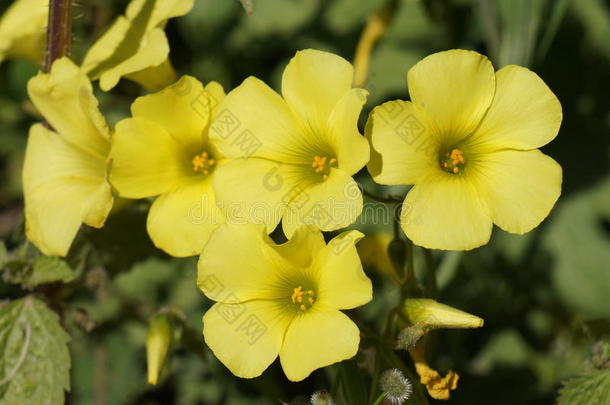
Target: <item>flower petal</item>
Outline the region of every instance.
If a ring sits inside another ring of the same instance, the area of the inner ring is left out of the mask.
[[[338,309],[351,309],[365,304],[372,299],[372,287],[371,280],[365,275],[355,244],[365,235],[358,231],[346,231],[331,240],[326,248],[322,253],[318,263],[319,285],[319,300],[326,306]]]
[[[184,257],[200,254],[213,231],[225,220],[220,210],[216,207],[211,178],[206,178],[178,189],[162,195],[155,200],[150,209],[147,222],[148,233],[156,246],[173,256]]]
[[[193,155],[199,152],[198,148],[186,148],[182,145],[162,127],[152,121],[140,118],[128,118],[121,121],[116,125],[113,137],[111,153],[112,163],[110,175],[111,182],[122,197],[133,198],[143,198],[165,193],[198,180],[202,176],[193,172],[191,162]]]
[[[109,141],[110,137],[108,128],[104,118],[98,108],[98,100],[94,97],[91,84],[85,74],[69,58],[65,57],[53,62],[50,74],[40,73],[28,82],[28,94],[36,107],[61,137],[76,148],[80,149],[99,160],[106,160],[110,146]]]
[[[282,367],[289,380],[294,381],[300,381],[306,378],[315,370],[353,357],[357,352],[360,339],[358,328],[349,318],[338,310],[325,308],[321,306],[315,306],[304,314],[295,317],[289,327],[280,354],[280,359]]]
[[[243,302],[254,299],[272,299],[285,296],[287,291],[280,283],[286,269],[279,269],[280,264],[284,264],[277,253],[270,247],[273,243],[266,233],[263,225],[225,223],[217,228],[204,248],[198,264],[198,285],[207,297],[215,301],[228,303]]]
[[[218,359],[235,375],[242,378],[251,378],[259,376],[276,358],[281,348],[284,336],[292,317],[280,309],[274,301],[254,300],[246,303],[236,304],[228,304],[218,303],[205,313],[203,320],[203,334],[207,345]]]
[[[522,234],[528,232],[537,226],[547,216],[557,200],[561,192],[562,172],[561,166],[551,158],[537,150],[527,151],[519,151],[507,150],[482,155],[477,165],[477,186],[482,198],[486,200],[494,223],[504,230],[513,233]]]
[[[20,0],[12,2],[0,19],[0,63],[5,57],[22,58],[30,60],[38,65],[44,60],[45,29],[48,19],[49,2],[45,0]]]
[[[280,162],[312,164],[310,158],[304,159],[302,150],[307,146],[304,137],[304,132],[283,99],[268,86],[255,77],[250,77],[229,93],[220,104],[218,116],[213,121],[210,128],[210,140],[220,151],[224,156],[233,158],[248,157],[260,157]],[[312,158],[314,154],[308,153]]]
[[[65,256],[82,222],[95,227],[102,227],[113,203],[113,199],[110,186],[106,179],[106,161],[95,159],[67,142],[61,137],[39,123],[31,127],[26,151],[23,170],[23,182],[25,202],[26,232],[28,237],[44,254]]]
[[[368,93],[362,89],[351,89],[342,96],[333,109],[327,122],[325,133],[329,140],[331,147],[336,153],[339,168],[352,176],[365,166],[369,159],[369,146],[368,142],[359,131],[357,126],[360,113],[365,102]]]
[[[317,254],[327,247],[322,234],[319,230],[311,227],[304,226],[297,229],[289,240],[283,244],[270,246],[274,249],[286,260],[303,269],[309,268]]]
[[[384,103],[373,110],[368,119],[365,132],[371,143],[371,158],[367,168],[376,183],[391,185],[414,184],[438,165],[439,141],[440,137],[438,130],[425,112],[414,103],[397,100]]]
[[[351,90],[353,78],[353,67],[347,60],[331,53],[310,49],[298,51],[285,68],[282,79],[282,94],[287,103],[309,130],[315,134],[323,134],[328,120],[333,110],[346,93]]]
[[[134,117],[144,118],[160,125],[177,141],[184,144],[188,147],[195,145],[202,145],[204,138],[204,130],[208,125],[211,119],[210,108],[210,98],[203,86],[198,80],[190,76],[183,76],[179,81],[159,92],[137,98],[130,108]],[[194,149],[193,154],[197,153],[198,149]]]
[[[405,233],[415,244],[432,249],[457,250],[468,250],[486,244],[491,236],[492,222],[487,207],[479,196],[477,191],[471,182],[460,175],[455,175],[443,172],[439,169],[417,183],[409,192],[402,207],[401,216],[401,226]]]
[[[524,67],[509,65],[498,71],[496,75],[496,93],[490,108],[479,127],[468,142],[472,144],[479,144],[483,148],[496,150],[509,148],[527,150],[538,148],[548,143],[557,135],[562,119],[561,103],[540,77],[535,73]]]
[[[332,169],[328,178],[321,182],[298,184],[287,208],[282,221],[282,227],[286,236],[290,238],[296,229],[303,225],[313,226],[323,231],[330,231],[345,227],[353,223],[362,212],[363,204],[363,197],[358,185],[351,176],[338,169]]]
[[[413,102],[424,109],[437,125],[443,138],[442,143],[449,147],[473,132],[481,121],[492,101],[495,90],[495,76],[492,64],[486,57],[476,52],[464,50],[451,50],[431,55],[423,59],[410,69],[407,76],[410,96]]]
[[[228,221],[235,223],[266,223],[267,232],[271,233],[278,224],[294,192],[302,177],[299,168],[289,165],[284,165],[264,159],[251,158],[231,160],[214,173],[214,188],[219,206],[224,213]]]

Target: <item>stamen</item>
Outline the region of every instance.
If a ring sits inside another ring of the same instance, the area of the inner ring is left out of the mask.
[[[205,151],[198,154],[193,157],[191,162],[193,171],[202,173],[205,175],[209,175],[213,168],[216,163],[215,159],[207,152]]]
[[[450,152],[446,152],[441,159],[440,166],[446,171],[453,174],[458,174],[462,168],[466,161],[461,150],[454,148]]]
[[[291,302],[301,311],[305,311],[312,307],[316,300],[315,296],[315,292],[312,290],[303,291],[303,286],[299,286],[294,288],[291,297]]]
[[[330,158],[323,156],[315,155],[313,159],[311,166],[316,174],[321,174],[323,179],[326,180],[328,177],[332,168],[336,168],[338,165],[338,160],[334,157]]]

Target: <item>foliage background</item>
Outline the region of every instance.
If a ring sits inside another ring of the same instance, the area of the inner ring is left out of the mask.
[[[462,376],[449,404],[553,404],[562,381],[587,369],[592,345],[600,336],[599,319],[610,316],[610,1],[596,0],[401,0],[388,32],[373,51],[368,88],[371,94],[362,117],[362,125],[371,107],[388,99],[407,98],[406,71],[424,55],[451,48],[475,49],[490,56],[496,68],[512,63],[528,66],[543,78],[562,102],[564,118],[559,136],[542,151],[556,159],[564,169],[563,194],[549,219],[526,236],[512,236],[496,229],[489,245],[464,254],[435,252],[440,289],[438,300],[483,317],[487,324],[479,330],[436,332],[431,360],[441,370],[454,369]],[[113,216],[102,231],[83,230],[68,261],[76,272],[74,281],[48,294],[44,287],[36,290],[60,306],[64,326],[71,336],[72,380],[68,403],[78,405],[120,405],[272,404],[308,395],[316,389],[329,388],[339,370],[318,371],[304,383],[289,384],[276,364],[259,379],[247,381],[235,379],[205,348],[197,354],[180,347],[173,354],[158,387],[146,385],[145,342],[148,317],[163,306],[173,305],[184,311],[189,326],[201,331],[201,316],[209,304],[195,286],[195,259],[171,259],[154,249],[145,232],[146,201],[140,201]],[[167,29],[173,62],[180,74],[190,74],[205,82],[216,79],[228,90],[253,74],[279,90],[281,72],[296,50],[310,47],[331,51],[351,60],[367,17],[388,0],[254,0],[254,13],[248,17],[237,0],[198,0],[192,13],[169,22]],[[23,246],[22,201],[20,171],[29,125],[39,118],[26,95],[26,82],[39,68],[27,61],[12,60],[0,64],[0,235],[8,251],[31,251],[33,247]],[[88,46],[127,5],[123,0],[91,0],[75,5],[74,59],[79,62]],[[136,85],[124,80],[110,93],[98,92],[102,109],[112,125],[127,114],[130,102],[143,91]],[[360,312],[373,325],[388,308],[393,296],[377,270],[369,266],[366,272],[375,279],[376,299]],[[5,268],[0,283],[0,298],[16,298],[28,293],[10,282],[15,275]],[[391,231],[387,224],[361,226],[367,233]],[[364,172],[357,177],[370,190],[375,188]],[[417,250],[417,269],[424,266]],[[1,0],[0,13],[10,1]]]

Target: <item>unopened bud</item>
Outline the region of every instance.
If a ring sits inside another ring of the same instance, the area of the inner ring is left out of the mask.
[[[411,323],[415,324],[419,324],[429,329],[442,328],[456,329],[467,328],[477,328],[483,326],[484,320],[476,316],[454,308],[431,299],[406,299],[403,308],[406,315]]]
[[[321,390],[313,393],[311,397],[311,405],[334,405],[333,399],[332,398],[329,392],[325,390]]]
[[[410,398],[412,391],[412,384],[403,374],[400,370],[394,368],[387,370],[381,375],[380,384],[381,389],[385,394],[385,399],[387,399],[394,405],[399,405]]]
[[[150,320],[149,325],[146,345],[147,351],[147,365],[148,383],[152,385],[156,385],[167,356],[168,351],[171,344],[172,336],[170,315],[165,313],[161,313],[156,315]]]
[[[410,350],[415,347],[415,346],[424,335],[425,335],[426,331],[425,327],[419,324],[415,324],[403,329],[399,334],[397,340],[397,349],[402,350]]]

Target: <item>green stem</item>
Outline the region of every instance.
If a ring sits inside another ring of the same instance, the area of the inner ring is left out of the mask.
[[[436,273],[434,264],[434,260],[432,256],[432,252],[428,249],[422,247],[426,264],[427,277],[426,275],[426,291],[428,296],[435,298],[438,294],[438,286],[436,277]]]
[[[49,0],[49,11],[47,31],[47,45],[44,71],[49,72],[54,61],[71,53],[72,27],[72,0]]]
[[[373,200],[384,203],[391,204],[398,204],[403,202],[404,198],[389,196],[385,197],[379,196],[370,192],[363,188],[362,187],[362,191],[363,195]]]
[[[381,404],[384,399],[386,395],[386,393],[383,393],[379,395],[379,396],[372,405],[377,405]]]

